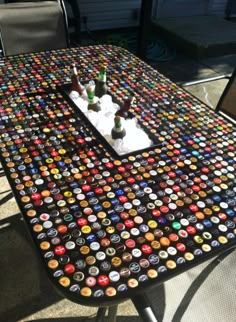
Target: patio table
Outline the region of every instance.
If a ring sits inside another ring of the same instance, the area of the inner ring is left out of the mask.
[[[235,147],[236,135],[235,125],[219,113],[215,113],[194,97],[125,49],[107,45],[98,45],[85,47],[33,53],[3,58],[0,62],[0,154],[2,164],[23,217],[50,279],[63,296],[80,304],[102,307],[113,306],[129,298],[133,300],[142,318],[148,321],[156,321],[154,317],[142,307],[142,295],[151,288],[224,251],[235,245],[236,228],[235,181],[236,155]],[[119,156],[96,132],[89,122],[85,120],[63,91],[63,86],[70,84],[70,67],[74,62],[77,66],[79,77],[87,80],[96,78],[101,64],[107,64],[107,85],[114,100],[121,104],[127,96],[132,95],[137,99],[130,110],[153,143],[151,147]]]

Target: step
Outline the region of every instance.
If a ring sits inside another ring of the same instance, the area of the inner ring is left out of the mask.
[[[224,19],[216,16],[194,16],[190,17],[180,17],[170,18],[154,19],[153,23],[155,31],[163,36],[168,40],[175,44],[175,46],[191,56],[198,59],[209,57],[219,56],[236,53],[236,23]]]

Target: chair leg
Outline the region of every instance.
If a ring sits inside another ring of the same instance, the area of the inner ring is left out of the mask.
[[[105,307],[106,308],[102,307],[99,307],[97,313],[96,318],[96,322],[105,322],[105,315],[107,308]]]
[[[140,15],[139,30],[138,35],[137,52],[137,56],[141,58],[141,59],[145,59],[146,50],[147,44],[147,35],[150,29],[151,19],[151,14],[152,10],[153,0],[142,0],[141,5]]]
[[[116,322],[116,318],[117,314],[118,305],[113,305],[115,306],[110,306],[108,309],[108,322]]]
[[[143,322],[158,322],[158,321],[149,302],[147,298],[144,293],[144,295],[138,295],[132,298],[131,299],[135,307],[139,314],[139,315]]]
[[[75,36],[75,39],[78,44],[80,44],[81,40],[81,23],[80,10],[78,2],[75,0],[67,0],[68,2],[71,6],[74,17]]]

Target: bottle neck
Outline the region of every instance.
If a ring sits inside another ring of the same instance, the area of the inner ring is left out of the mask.
[[[95,85],[94,81],[90,81],[88,85],[86,87],[87,97],[90,104],[94,102],[95,94]]]
[[[99,80],[101,82],[105,83],[106,81],[106,75],[99,75],[98,81]]]
[[[71,76],[72,88],[70,88],[74,91],[76,91],[80,94],[78,95],[82,95],[82,87],[78,79],[78,75],[77,70],[75,65],[74,64],[71,70]]]
[[[106,82],[106,68],[104,67],[103,66],[100,70],[98,78],[98,80],[102,82]]]
[[[76,76],[77,78],[78,74],[77,69],[75,65],[73,64],[72,68],[71,69],[71,74],[72,76]]]
[[[114,130],[117,132],[122,132],[123,131],[123,127],[121,122],[120,117],[115,117],[114,123],[115,127],[114,125]]]
[[[93,103],[94,99],[95,96],[94,91],[89,91],[91,92],[87,92],[88,99],[90,103]]]

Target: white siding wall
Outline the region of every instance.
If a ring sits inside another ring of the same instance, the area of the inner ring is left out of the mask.
[[[171,17],[192,16],[203,15],[207,14],[208,8],[208,1],[212,1],[210,0],[158,0],[156,10],[156,15],[158,18]]]
[[[92,30],[110,29],[115,28],[120,28],[134,26],[138,25],[138,16],[141,3],[141,0],[76,0],[80,2],[79,3],[81,13],[81,17],[86,16],[88,17],[88,27]],[[82,24],[82,31],[83,29],[83,22]]]
[[[225,16],[225,12],[226,6],[228,1],[226,0],[210,0],[209,10],[209,14],[211,15],[215,15],[224,17]]]
[[[225,15],[225,11],[226,5],[228,0],[157,0],[154,11],[156,18],[173,17],[185,16],[206,15],[216,15],[224,17]]]

